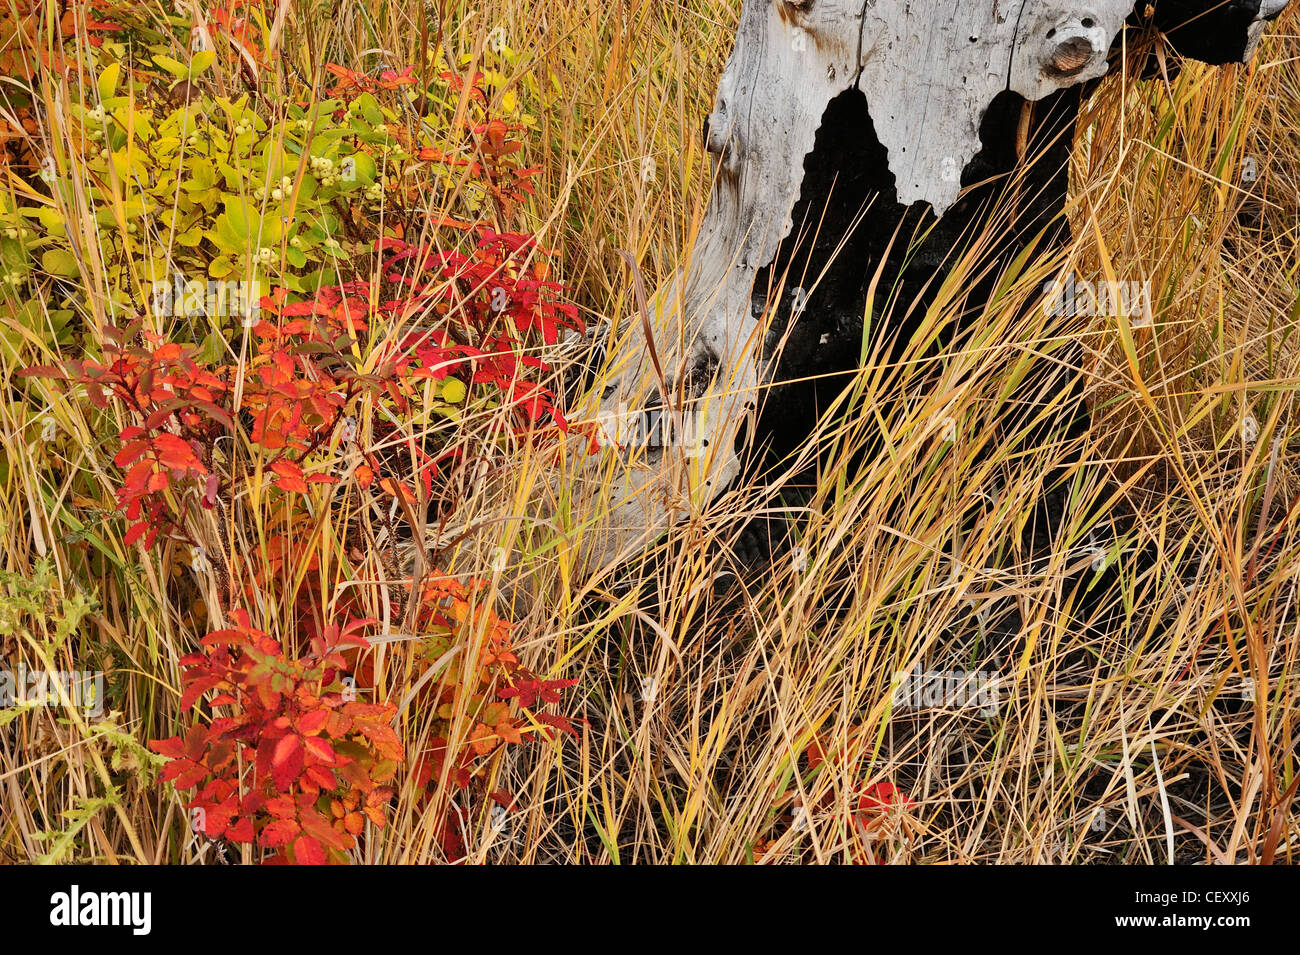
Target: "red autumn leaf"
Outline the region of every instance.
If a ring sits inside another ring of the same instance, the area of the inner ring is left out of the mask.
[[[303,474],[303,470],[301,466],[292,460],[285,458],[280,458],[270,464],[270,469],[277,474],[286,477],[291,477],[302,478]]]
[[[177,789],[191,789],[208,776],[206,767],[184,761],[178,761],[165,766],[161,777],[165,781],[171,781]]]
[[[280,794],[265,800],[264,807],[266,811],[276,818],[292,818],[296,816],[297,808],[292,798],[288,795]]]
[[[225,833],[225,838],[235,843],[253,843],[255,836],[252,819],[246,816],[239,819],[232,825],[228,827]]]
[[[280,458],[271,464],[270,468],[278,477],[276,481],[277,486],[286,491],[305,493],[309,490],[303,478],[303,468],[294,461],[284,458]]]
[[[302,741],[306,750],[317,762],[331,767],[337,761],[335,753],[329,742],[320,737],[307,737]]]
[[[271,762],[271,769],[275,785],[282,790],[287,789],[299,777],[303,764],[303,750],[301,738],[295,734],[287,734],[276,743]]]
[[[317,765],[306,768],[300,781],[304,788],[310,788],[308,784],[322,790],[331,790],[336,787],[337,781],[333,772],[326,767]]]
[[[304,737],[313,737],[320,733],[326,723],[329,713],[327,709],[318,709],[302,714],[297,721],[297,729]]]
[[[301,835],[293,842],[293,858],[295,863],[301,865],[326,865],[326,856],[319,842],[311,836]]]
[[[402,500],[410,507],[415,508],[417,504],[416,496],[409,486],[392,478],[380,478],[379,487],[391,496]]]
[[[149,446],[149,442],[142,439],[127,442],[113,459],[115,464],[119,467],[126,468],[135,462]]]
[[[178,436],[165,432],[156,436],[153,440],[153,447],[160,463],[169,468],[179,470],[193,470],[206,475],[206,469],[198,459],[190,445]]]
[[[177,759],[185,756],[184,745],[180,736],[158,740],[151,740],[148,745],[150,749],[170,759]]]
[[[269,848],[275,848],[285,845],[302,831],[297,821],[290,818],[277,818],[268,823],[262,830],[259,839],[260,844]]]
[[[857,805],[860,821],[866,822],[882,813],[891,806],[899,806],[909,808],[914,805],[914,801],[909,798],[891,782],[875,783],[860,794]]]
[[[364,722],[359,722],[356,727],[371,743],[379,754],[390,759],[401,760],[403,756],[403,750],[400,740],[392,727],[384,723]]]
[[[186,712],[201,698],[204,693],[220,684],[222,680],[216,676],[200,676],[194,678],[185,689],[182,695],[180,706],[181,712]]]
[[[554,714],[534,714],[535,718],[541,723],[573,736],[579,739],[579,734],[575,728],[572,721],[565,717]]]

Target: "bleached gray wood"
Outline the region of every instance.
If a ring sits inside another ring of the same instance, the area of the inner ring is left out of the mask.
[[[734,439],[758,400],[765,371],[755,357],[766,319],[752,292],[756,272],[769,263],[792,226],[791,215],[824,110],[833,98],[856,84],[864,92],[902,204],[929,203],[940,216],[959,198],[961,171],[980,149],[979,125],[994,97],[1008,88],[1035,102],[1056,90],[1104,75],[1108,50],[1135,4],[1128,0],[745,0],[733,52],[724,71],[708,127],[708,148],[715,158],[715,184],[698,238],[686,265],[652,300],[653,350],[640,332],[632,335],[625,366],[601,402],[599,416],[611,425],[605,453],[623,456],[628,466],[615,469],[616,528],[606,537],[586,539],[588,554],[598,566],[622,559],[670,524],[710,502],[739,472]],[[629,419],[665,382],[686,441],[665,448],[628,446]],[[596,461],[587,461],[585,478],[593,484],[609,480]],[[1271,15],[1283,0],[1262,0],[1260,18]]]

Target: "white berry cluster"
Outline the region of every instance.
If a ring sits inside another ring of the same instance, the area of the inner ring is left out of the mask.
[[[287,193],[291,190],[293,182],[292,177],[284,176],[279,180],[279,184],[272,188],[270,192],[270,197],[275,201],[282,201]],[[265,199],[268,193],[265,187],[258,187],[254,193],[254,198],[259,202]]]
[[[336,184],[338,178],[335,172],[335,165],[333,160],[326,157],[311,156],[309,161],[312,172],[317,176],[322,186],[327,188]]]

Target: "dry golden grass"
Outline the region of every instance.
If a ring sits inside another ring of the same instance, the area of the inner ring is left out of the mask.
[[[568,479],[532,449],[489,441],[493,420],[468,421],[460,438],[488,464],[486,476],[457,486],[454,527],[479,530],[448,556],[447,571],[491,580],[483,598],[516,623],[521,654],[541,675],[578,678],[563,711],[590,721],[580,741],[514,747],[492,760],[493,779],[518,795],[519,811],[498,831],[479,806],[469,825],[469,860],[493,862],[1035,862],[1294,861],[1300,538],[1296,529],[1297,241],[1300,237],[1300,19],[1290,12],[1249,68],[1187,67],[1164,83],[1109,78],[1085,112],[1073,173],[1072,248],[1009,274],[980,324],[934,360],[919,343],[887,376],[879,363],[862,368],[837,415],[813,439],[826,453],[810,500],[788,505],[780,484],[738,489],[651,544],[631,569],[591,576],[578,560],[583,534],[598,534],[612,507],[607,494],[563,495]],[[124,862],[211,861],[211,848],[189,839],[178,798],[150,784],[141,742],[177,731],[177,661],[210,624],[174,599],[189,558],[176,547],[145,555],[123,545],[100,431],[88,408],[46,389],[0,402],[0,526],[7,531],[0,619],[4,659],[72,670],[70,643],[54,644],[40,621],[58,617],[97,647],[120,706],[111,721],[32,711],[0,728],[0,858]],[[453,0],[426,7],[350,0],[327,12],[295,5],[285,34],[326,61],[414,63],[439,11],[450,49],[482,50],[492,28],[504,27],[518,77],[535,82],[533,161],[545,169],[528,215],[590,321],[624,321],[635,307],[624,249],[654,285],[682,261],[709,187],[699,131],[730,44],[737,5],[729,0],[495,0],[475,7]],[[1011,382],[1073,341],[1084,344],[1093,426],[1085,442],[1027,445],[997,431]],[[1051,320],[1039,306],[1043,285],[1065,269],[1151,283],[1152,325],[1117,319]],[[895,674],[923,670],[998,671],[997,708],[893,706]],[[441,862],[433,818],[401,790],[386,831],[369,833],[357,862]],[[768,571],[737,575],[724,557],[749,516],[775,507],[798,515],[800,541]],[[1065,472],[1073,501],[1055,547],[1030,551],[1024,533],[1051,476]],[[268,505],[246,501],[234,531],[200,527],[210,551],[256,552]],[[386,645],[376,669],[381,693],[400,701],[421,675],[407,646]],[[953,271],[926,327],[951,323],[979,266],[978,245]],[[890,781],[910,798],[863,830],[853,819],[864,786]],[[405,710],[398,719],[412,748],[427,737],[427,714]],[[344,560],[340,529],[319,526],[319,553]],[[380,553],[358,567],[358,578],[393,578]],[[105,559],[94,579],[76,548],[88,539]],[[38,440],[47,414],[65,437],[55,445]],[[804,755],[815,742],[831,756],[812,772]],[[1259,171],[1250,185],[1237,172],[1248,158]],[[59,105],[48,77],[41,91],[53,112]],[[397,630],[382,600],[373,614]]]

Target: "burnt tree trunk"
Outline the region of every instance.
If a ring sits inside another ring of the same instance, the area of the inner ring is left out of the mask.
[[[1265,22],[1280,13],[1288,0],[1153,0],[1004,0],[744,0],[737,37],[704,132],[715,163],[715,184],[700,233],[686,266],[649,303],[648,333],[602,400],[602,420],[619,423],[621,452],[633,458],[620,487],[619,531],[589,545],[598,565],[618,561],[667,525],[706,505],[742,472],[746,441],[760,433],[780,453],[796,445],[840,386],[833,373],[854,370],[861,355],[864,307],[872,278],[920,303],[951,265],[952,254],[982,225],[997,200],[1006,208],[1008,182],[1019,172],[1010,215],[990,254],[1008,261],[1036,236],[1048,244],[1064,242],[1068,160],[1080,101],[1108,68],[1125,28],[1160,29],[1177,52],[1216,64],[1252,57]],[[669,440],[628,445],[626,421],[647,409],[676,423]],[[792,291],[788,276],[817,277],[810,294]],[[770,387],[773,383],[815,377],[819,383]],[[904,340],[907,328],[879,331]],[[988,292],[975,289],[972,305]]]

